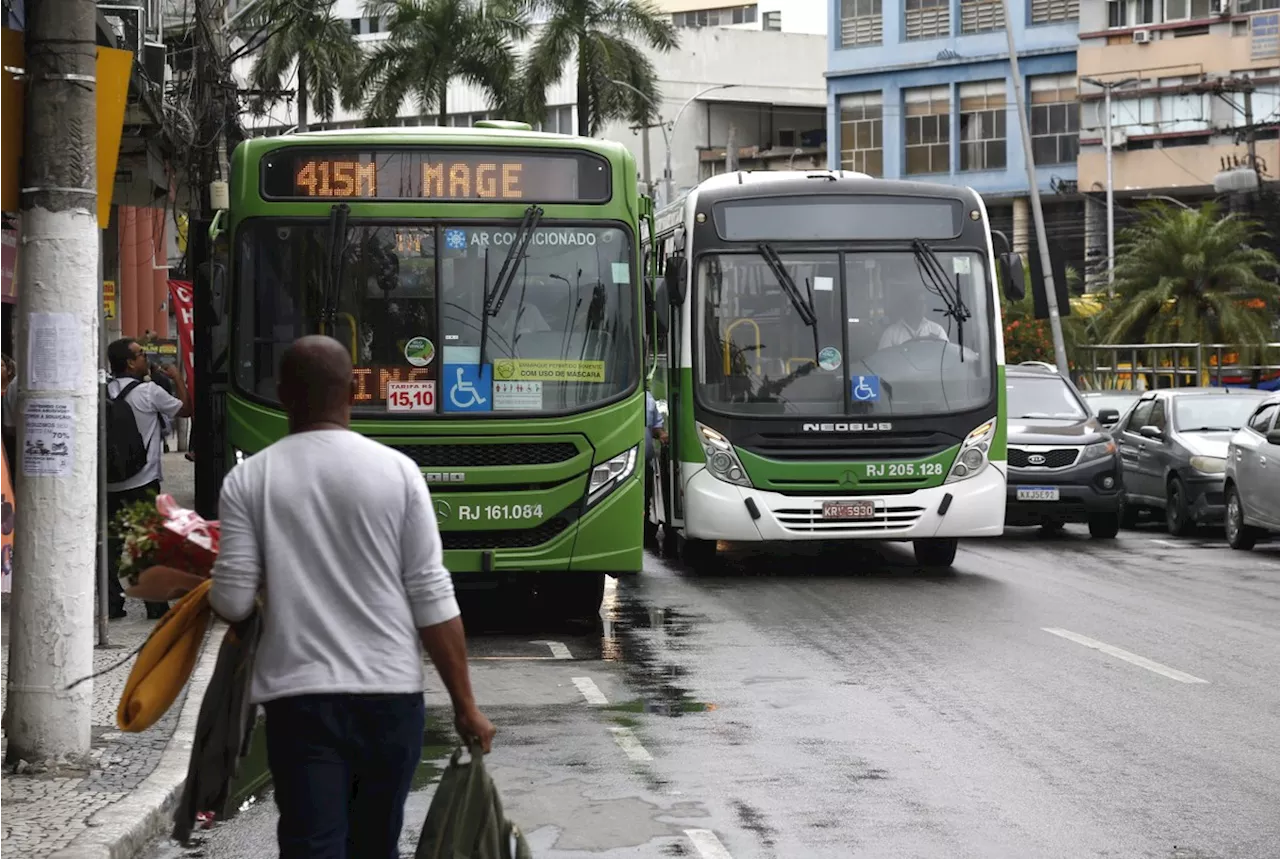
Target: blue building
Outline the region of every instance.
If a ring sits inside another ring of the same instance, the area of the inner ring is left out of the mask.
[[[1001,0],[829,0],[830,30],[827,80],[829,166],[860,171],[885,178],[933,181],[970,186],[984,196],[996,228],[1009,230],[1021,249],[1032,232],[1029,216],[1026,160],[1011,81]],[[1068,244],[1071,264],[1083,263],[1085,202],[1076,193],[1079,116],[1076,67],[1079,0],[1010,0],[1010,12],[1028,103],[1037,176],[1050,240]]]

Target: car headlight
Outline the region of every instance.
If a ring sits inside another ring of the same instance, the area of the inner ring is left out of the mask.
[[[590,476],[587,491],[587,505],[590,506],[596,503],[633,474],[638,456],[638,445],[593,467]]]
[[[1195,470],[1205,474],[1221,474],[1225,472],[1226,466],[1226,459],[1224,458],[1209,456],[1191,456],[1190,463]]]
[[[1079,461],[1082,463],[1114,455],[1117,448],[1115,442],[1111,440],[1094,443],[1084,446]]]
[[[989,463],[988,456],[996,425],[996,419],[992,418],[970,432],[963,443],[944,484],[948,484],[973,477],[982,471]]]
[[[750,487],[752,484],[734,450],[732,445],[724,435],[715,430],[700,423],[695,423],[697,433],[705,454],[708,468],[718,479],[732,484]]]

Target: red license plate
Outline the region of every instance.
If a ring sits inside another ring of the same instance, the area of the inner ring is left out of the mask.
[[[870,519],[875,517],[875,502],[869,501],[834,501],[824,502],[822,512],[824,519],[845,520]]]

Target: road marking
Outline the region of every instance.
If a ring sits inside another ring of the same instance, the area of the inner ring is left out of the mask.
[[[559,661],[558,657],[550,656],[473,656],[468,658],[471,661]]]
[[[652,757],[635,736],[631,728],[619,726],[613,726],[609,729],[618,745],[631,760],[639,763],[652,762]]]
[[[732,859],[731,855],[712,830],[700,829],[685,830],[686,835],[694,845],[702,859]]]
[[[552,641],[538,640],[529,643],[546,645],[551,651],[553,659],[568,660],[572,660],[573,656],[568,647],[563,643],[556,641]]]
[[[597,705],[608,705],[608,700],[590,677],[576,677],[571,680],[589,704]]]
[[[1202,679],[1138,655],[1070,631],[1058,628],[1041,628],[1046,632],[1066,639],[1146,669],[1176,681],[1191,684],[1208,684],[1207,680]]]

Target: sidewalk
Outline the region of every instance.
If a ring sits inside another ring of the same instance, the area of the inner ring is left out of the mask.
[[[217,649],[207,645],[190,682],[168,713],[155,726],[140,734],[123,734],[115,728],[115,711],[132,663],[94,680],[91,765],[88,769],[39,772],[5,770],[0,779],[0,805],[3,809],[0,837],[0,853],[34,859],[124,859],[133,855],[153,837],[171,828],[170,816],[184,780],[201,699],[213,668]],[[147,619],[141,601],[127,600],[127,618],[110,622],[110,647],[95,649],[94,666],[97,671],[122,659],[145,640],[155,622]],[[179,452],[165,455],[163,488],[181,504],[191,506],[194,495],[193,465]],[[3,675],[7,682],[9,620],[7,603],[3,612]]]

